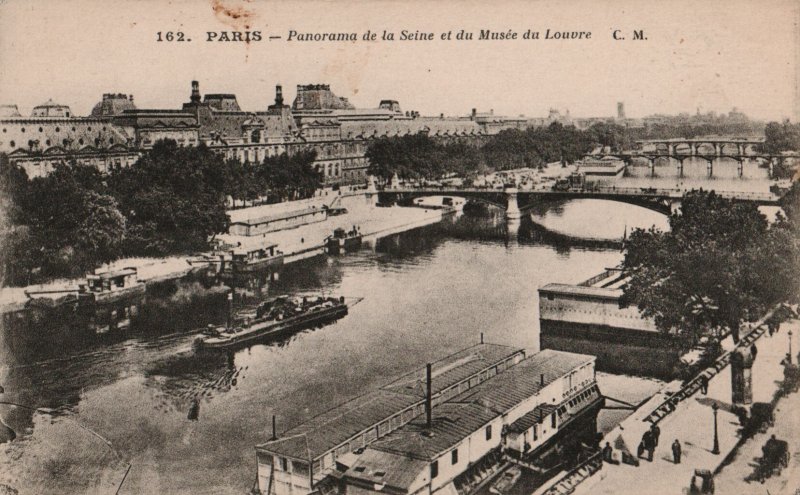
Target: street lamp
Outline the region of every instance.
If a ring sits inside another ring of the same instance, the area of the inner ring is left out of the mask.
[[[713,447],[711,453],[715,455],[721,454],[720,453],[718,434],[717,419],[719,407],[715,401],[712,405],[712,409],[714,417],[714,436]]]

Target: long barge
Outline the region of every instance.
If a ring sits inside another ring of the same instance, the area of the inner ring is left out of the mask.
[[[226,349],[242,346],[257,341],[283,336],[307,327],[332,321],[345,316],[349,310],[344,298],[322,297],[296,299],[292,300],[284,297],[261,304],[258,308],[254,319],[246,317],[242,325],[236,326],[224,326],[211,328],[204,337],[199,337],[195,342],[195,349],[202,350]]]

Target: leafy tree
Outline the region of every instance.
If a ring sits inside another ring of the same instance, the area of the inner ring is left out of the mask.
[[[275,157],[267,157],[258,167],[255,172],[255,182],[263,190],[269,191],[270,199],[276,201],[280,201],[300,199],[311,197],[322,184],[322,175],[311,166],[316,158],[316,152],[308,150],[289,155],[285,153]]]
[[[787,120],[782,123],[772,122],[768,123],[764,129],[765,141],[761,147],[762,151],[772,154],[778,154],[784,151],[800,151],[800,124],[792,124]]]
[[[226,182],[226,169],[224,159],[202,144],[197,147],[178,147],[175,141],[165,140],[159,142],[132,166],[113,172],[109,180],[112,189],[127,220],[129,241],[125,247],[125,254],[154,256],[205,249],[211,236],[226,229],[228,220],[225,210],[226,187],[230,187],[230,182]]]
[[[740,327],[744,322],[757,320],[771,305],[797,296],[797,245],[788,241],[792,234],[780,224],[770,227],[766,219],[753,204],[735,203],[708,192],[689,192],[683,199],[681,210],[670,216],[670,232],[637,229],[632,232],[625,244],[624,269],[632,276],[624,289],[624,298],[638,306],[644,316],[653,318],[659,330],[683,336],[686,347],[693,345],[703,335],[719,335],[729,331],[737,341]]]

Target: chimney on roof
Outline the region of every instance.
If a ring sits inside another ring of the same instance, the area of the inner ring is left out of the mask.
[[[129,101],[132,102],[134,101],[134,96],[135,95],[131,94],[129,96]]]
[[[425,403],[426,419],[426,426],[429,431],[432,424],[432,366],[429,362],[426,367],[426,399]]]
[[[480,343],[483,344],[484,344],[484,334],[482,331],[480,334]]]
[[[271,440],[277,440],[276,427],[276,416],[274,415],[272,415],[272,436]]]
[[[540,374],[540,385],[543,386],[544,386],[545,382],[544,373]]]
[[[201,98],[199,90],[199,82],[195,80],[194,79],[191,83],[191,102],[194,103],[200,103]]]
[[[283,102],[282,87],[281,85],[276,85],[275,105],[280,107],[283,106]]]
[[[476,118],[477,112],[476,108],[472,108],[471,115],[472,120],[475,120]]]

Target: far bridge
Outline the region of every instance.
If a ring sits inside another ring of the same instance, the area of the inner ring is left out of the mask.
[[[667,215],[677,210],[680,206],[685,190],[674,188],[654,188],[603,186],[589,186],[582,189],[558,190],[539,189],[535,190],[510,188],[502,189],[446,187],[406,187],[386,188],[378,191],[379,199],[383,202],[390,200],[410,200],[416,198],[430,196],[443,196],[460,197],[493,205],[505,210],[507,220],[519,220],[522,216],[522,212],[539,201],[549,199],[594,199],[615,201],[643,207]],[[719,196],[730,200],[749,202],[761,205],[778,206],[780,197],[770,192],[714,191]]]
[[[636,159],[643,159],[648,161],[651,171],[651,175],[655,175],[655,162],[659,159],[673,160],[677,162],[679,176],[683,177],[684,161],[688,159],[701,159],[707,161],[707,171],[708,177],[713,177],[715,164],[721,165],[723,159],[728,159],[737,162],[737,172],[739,177],[743,176],[744,162],[757,162],[768,169],[770,178],[774,177],[774,168],[778,165],[783,165],[786,160],[798,158],[796,156],[765,153],[759,148],[764,144],[765,138],[696,138],[690,139],[678,138],[676,139],[657,139],[636,141],[636,149],[614,152],[585,154],[584,157],[600,158],[609,157],[621,159],[629,165]]]

